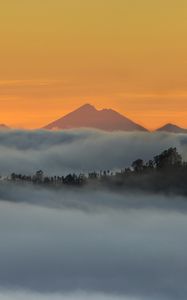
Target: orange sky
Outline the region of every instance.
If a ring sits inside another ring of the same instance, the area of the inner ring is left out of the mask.
[[[153,129],[167,122],[172,122],[187,128],[187,0],[160,0],[154,1],[142,0],[39,0],[26,1],[22,0],[7,0],[1,2],[0,17],[0,38],[0,123],[5,123],[13,127],[36,128],[44,125],[85,103],[92,103],[98,108],[108,107],[115,109],[152,130]]]

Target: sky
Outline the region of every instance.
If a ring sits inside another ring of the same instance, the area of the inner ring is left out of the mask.
[[[75,109],[85,103],[91,103],[99,109],[104,108],[112,108],[150,129],[158,127],[168,122],[176,123],[181,126],[187,127],[187,20],[187,0],[140,0],[96,0],[92,1],[84,0],[1,0],[0,7],[0,35],[1,39],[0,54],[0,122],[18,128],[39,128]]]

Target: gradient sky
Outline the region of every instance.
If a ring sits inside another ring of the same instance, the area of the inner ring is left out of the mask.
[[[1,0],[0,11],[0,122],[16,127],[36,128],[44,125],[85,103],[92,103],[98,108],[109,107],[115,109],[145,126],[151,130],[168,122],[172,122],[187,128],[187,0],[181,0],[31,0]]]

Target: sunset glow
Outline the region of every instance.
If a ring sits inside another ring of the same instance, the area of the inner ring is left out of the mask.
[[[174,123],[187,128],[187,17],[187,1],[159,0],[155,1],[145,0],[96,0],[92,1],[84,0],[34,0],[30,1],[20,0],[1,1],[0,18],[1,22],[0,31],[1,40],[0,53],[0,123],[4,123],[12,127],[29,128],[39,128],[75,109],[85,103],[90,103],[99,108],[112,108],[148,128],[153,129],[169,122]]]

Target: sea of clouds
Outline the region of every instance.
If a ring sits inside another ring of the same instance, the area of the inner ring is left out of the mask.
[[[59,293],[54,294],[50,294],[32,293],[28,291],[15,291],[17,290],[10,292],[6,291],[0,292],[0,299],[7,300],[26,300],[24,299],[31,300],[53,300],[51,299],[58,300],[142,300],[139,298],[121,296],[98,294],[93,294],[91,295],[87,293],[81,292],[79,292],[71,294],[57,294]]]
[[[0,186],[0,299],[5,300],[21,299],[36,300],[139,300],[186,300],[187,296],[186,278],[187,274],[187,237],[186,233],[187,223],[187,202],[185,197],[150,194],[145,194],[138,192],[127,192],[119,193],[115,190],[106,190],[92,187],[78,188],[49,188],[28,184],[17,184],[1,181]],[[131,161],[139,157],[149,159],[161,151],[171,146],[176,146],[185,159],[187,151],[187,136],[183,135],[156,134],[142,133],[107,133],[96,131],[38,132],[10,131],[0,133],[0,169],[2,175],[13,171],[18,172],[31,173],[41,168],[48,174],[65,174],[70,171],[80,172],[85,170],[102,169],[117,169],[130,165]]]
[[[86,172],[96,170],[110,169],[111,170],[124,168],[130,166],[133,160],[140,158],[148,160],[162,151],[172,146],[177,147],[179,152],[182,154],[184,159],[187,159],[187,135],[179,135],[163,133],[134,133],[114,132],[108,133],[100,131],[86,130],[78,130],[74,131],[70,130],[61,132],[39,131],[0,131],[0,173],[5,174],[12,172],[32,173],[39,169],[43,170],[47,173],[61,175],[70,172]]]
[[[157,197],[159,202],[164,204],[164,208],[144,205],[139,206],[138,202],[142,196],[133,197],[137,204],[128,208],[118,206],[114,201],[118,201],[117,195],[113,195],[113,208],[106,206],[104,210],[102,205],[94,208],[94,204],[89,202],[89,194],[87,194],[88,203],[86,211],[80,204],[81,200],[76,204],[76,192],[73,200],[75,205],[70,207],[66,206],[56,208],[43,205],[38,205],[25,202],[1,200],[0,205],[0,299],[35,299],[39,300],[48,299],[59,299],[70,300],[75,299],[132,300],[165,300],[186,299],[187,293],[186,281],[187,271],[187,238],[186,233],[187,223],[186,210],[169,209],[169,199]],[[92,200],[103,202],[104,194],[92,194]],[[184,199],[173,199],[179,207],[183,205]],[[149,202],[156,201],[150,194]],[[85,197],[85,190],[81,196]],[[127,196],[126,202],[130,201]]]

